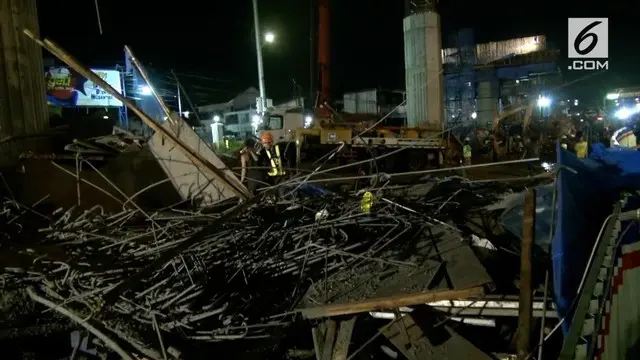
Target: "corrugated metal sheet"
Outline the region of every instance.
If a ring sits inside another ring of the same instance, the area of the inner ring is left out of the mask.
[[[440,18],[438,14],[429,12],[410,15],[403,20],[405,60],[407,111],[407,123],[409,127],[423,126],[437,130],[441,130],[443,126],[444,102],[441,48],[441,41]]]
[[[547,46],[546,37],[543,35],[535,35],[537,36],[526,37],[487,43],[477,44],[475,48],[475,56],[477,64],[486,64],[509,56],[526,54],[537,51],[546,50]],[[442,49],[442,62],[448,64],[456,64],[459,60],[459,49],[455,48]]]
[[[379,113],[378,102],[377,96],[378,94],[377,90],[373,89],[373,90],[362,91],[358,92],[347,93],[343,95],[344,105],[344,111],[348,113],[359,114],[367,114],[376,115]]]

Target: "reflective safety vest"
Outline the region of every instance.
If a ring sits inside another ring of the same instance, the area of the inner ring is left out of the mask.
[[[467,144],[463,146],[463,157],[466,158],[471,158],[472,156],[472,150],[471,146]]]
[[[627,131],[616,139],[621,147],[630,148],[636,149],[637,145],[637,140],[635,135],[633,131]]]
[[[368,213],[371,211],[371,207],[375,204],[375,196],[370,192],[365,192],[362,198],[360,208],[363,213]]]
[[[276,144],[274,147],[275,153],[275,157],[270,150],[265,150],[270,162],[271,169],[266,173],[270,176],[281,176],[286,174],[283,168],[282,163],[279,146]]]
[[[576,143],[575,147],[576,153],[579,158],[583,159],[587,157],[588,148],[588,144],[586,141],[583,141]]]

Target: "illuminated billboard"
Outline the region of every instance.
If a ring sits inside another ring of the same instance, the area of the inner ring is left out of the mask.
[[[123,106],[122,102],[111,95],[90,81],[71,69],[64,67],[52,67],[45,73],[45,77],[47,92],[47,102],[52,105],[67,107],[119,107]],[[100,70],[92,69],[92,71],[98,75],[112,87],[120,93],[122,92],[121,83],[120,72],[116,70]]]

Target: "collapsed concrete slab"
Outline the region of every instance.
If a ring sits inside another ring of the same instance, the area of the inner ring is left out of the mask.
[[[207,206],[229,198],[235,195],[231,188],[214,177],[196,164],[172,142],[165,139],[161,133],[155,133],[148,144],[150,149],[171,181],[183,200],[189,200],[201,206]],[[178,118],[174,118],[176,125],[172,125],[168,122],[162,126],[217,168],[223,171],[225,179],[237,187],[244,189],[240,181],[233,173],[216,155],[213,151],[195,132],[187,123]]]

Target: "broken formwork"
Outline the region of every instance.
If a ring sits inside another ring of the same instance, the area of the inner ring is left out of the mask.
[[[14,239],[22,236],[20,224],[39,222],[44,226],[28,235],[34,242],[5,247],[4,252],[12,254],[4,263],[2,282],[6,291],[26,289],[32,299],[74,319],[88,319],[78,326],[98,326],[110,341],[120,341],[153,358],[170,347],[177,349],[183,341],[206,342],[271,338],[278,342],[287,327],[306,319],[319,319],[409,307],[455,299],[481,299],[486,290],[494,288],[493,281],[471,248],[471,233],[462,230],[468,218],[509,189],[495,184],[472,188],[458,179],[448,179],[425,184],[377,191],[376,204],[368,214],[361,211],[361,196],[330,195],[284,202],[268,197],[258,204],[226,204],[206,212],[177,210],[146,211],[133,203],[120,213],[106,213],[97,207],[89,210],[61,209],[51,214],[43,214],[11,200],[5,201],[2,216],[4,228],[15,230],[6,236]]]
[[[26,206],[11,198],[5,201],[1,217],[8,239],[28,238],[29,242],[18,242],[5,247],[3,282],[6,291],[24,294],[99,338],[109,349],[128,359],[136,352],[154,359],[183,356],[194,359],[190,345],[246,340],[282,342],[288,329],[306,321],[390,310],[392,315],[400,308],[421,309],[425,304],[458,299],[479,299],[496,285],[471,246],[475,234],[487,238],[490,231],[474,232],[471,225],[487,211],[483,208],[511,189],[507,186],[491,183],[475,186],[459,179],[429,180],[420,185],[370,189],[377,201],[371,210],[362,212],[362,194],[301,197],[284,201],[267,193],[252,199],[222,173],[225,169],[208,161],[175,133],[152,124],[165,139],[175,145],[198,170],[227,185],[235,197],[207,209],[145,209],[129,197],[117,213],[107,213],[100,206],[89,209],[60,209],[52,213],[39,212],[37,205]],[[316,356],[346,358],[354,325],[350,320],[316,333]],[[415,313],[410,321],[436,329],[455,317],[439,312],[421,321]],[[403,329],[411,328],[406,317],[399,315],[387,328],[402,319]],[[369,344],[365,342],[349,356],[354,356]],[[452,327],[446,328],[452,337],[460,338]],[[394,343],[397,335],[382,331]],[[469,349],[480,352],[472,344],[462,339]],[[52,51],[62,51],[50,44]]]

